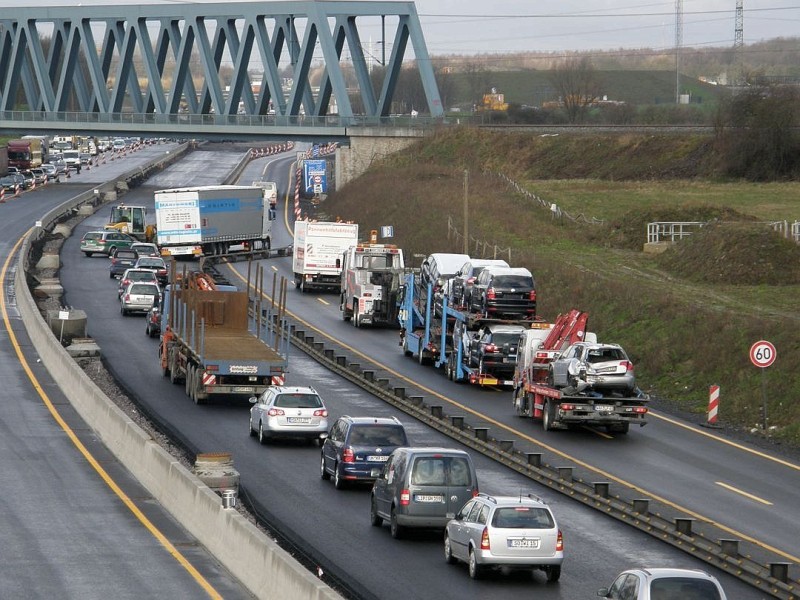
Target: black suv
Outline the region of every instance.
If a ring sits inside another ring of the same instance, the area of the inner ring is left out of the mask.
[[[517,268],[488,267],[480,273],[473,286],[470,304],[470,310],[488,317],[523,319],[534,319],[536,315],[536,294],[533,276],[526,268]]]
[[[322,447],[320,472],[322,480],[328,480],[333,476],[335,487],[342,490],[349,482],[372,482],[380,475],[385,463],[396,448],[409,445],[403,424],[395,417],[388,418],[380,417],[359,417],[343,416],[334,423]]]
[[[512,375],[517,363],[518,349],[520,335],[525,329],[522,325],[500,324],[493,323],[484,327],[474,334],[469,346],[470,358],[470,365],[478,368],[481,373],[500,375]]]

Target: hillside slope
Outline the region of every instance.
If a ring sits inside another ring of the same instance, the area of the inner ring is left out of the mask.
[[[800,187],[794,182],[775,184],[715,183],[714,157],[708,137],[625,136],[541,138],[460,129],[444,131],[383,162],[330,198],[320,207],[319,217],[358,220],[363,231],[393,224],[397,243],[410,255],[463,250],[464,178],[468,169],[469,249],[473,256],[511,255],[512,264],[529,267],[536,275],[540,314],[551,319],[575,306],[590,313],[590,326],[603,340],[621,343],[633,358],[641,387],[656,397],[665,399],[703,421],[710,384],[722,384],[721,421],[735,429],[758,430],[763,424],[760,372],[748,362],[748,348],[758,339],[769,339],[778,347],[778,359],[766,374],[767,432],[771,438],[799,445],[800,439],[800,357],[796,332],[800,322],[795,303],[800,286],[800,247],[776,235],[760,221],[779,213],[789,220],[800,218],[796,200]],[[647,223],[653,220],[717,222],[720,226],[698,229],[690,239],[657,256],[642,252]],[[571,212],[603,220],[598,224],[554,218],[549,202],[556,202]],[[497,176],[501,171],[520,183],[522,194]]]

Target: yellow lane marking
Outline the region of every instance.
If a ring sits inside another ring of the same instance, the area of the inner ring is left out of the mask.
[[[720,437],[703,430],[696,429],[696,427],[685,424],[666,416],[649,411],[648,414],[676,426],[681,427],[698,435],[701,435],[706,437],[756,456],[795,470],[800,471],[800,465],[785,460],[754,449],[749,448],[740,444]]]
[[[144,526],[182,567],[189,573],[206,593],[212,598],[222,600],[223,596],[215,590],[212,586],[196,569],[174,546],[166,537],[141,511],[110,476],[89,451],[62,417],[42,387],[26,360],[12,328],[8,315],[4,294],[0,293],[0,312],[11,343],[17,355],[19,361],[28,378],[50,413],[78,450],[106,484]],[[0,288],[4,288],[8,269],[13,257],[18,250],[28,232],[17,241],[0,271]]]
[[[728,490],[746,497],[755,501],[769,506],[773,506],[773,503],[761,498],[729,485],[722,482],[717,481],[716,484]]]
[[[330,305],[330,302],[327,301],[319,297],[317,297],[317,300],[321,303],[325,305]]]
[[[311,324],[287,309],[286,314],[316,333],[338,344],[364,360],[402,380],[437,398],[498,428],[511,433],[533,444],[574,463],[611,481],[627,487],[652,499],[671,507],[696,519],[712,524],[744,541],[750,542],[789,560],[800,563],[800,558],[778,549],[679,505],[665,498],[591,465],[484,414],[437,392],[405,376]],[[227,264],[228,269],[246,285],[246,280],[231,264]],[[264,297],[271,301],[270,296],[262,292]],[[743,450],[750,450],[733,444]]]

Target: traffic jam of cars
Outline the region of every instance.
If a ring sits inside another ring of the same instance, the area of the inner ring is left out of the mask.
[[[487,493],[479,488],[478,474],[468,451],[452,447],[415,446],[400,419],[365,415],[344,415],[330,421],[327,403],[312,386],[270,385],[265,391],[249,398],[249,435],[263,445],[299,441],[319,445],[319,477],[332,482],[334,490],[359,487],[369,491],[369,523],[376,528],[386,525],[391,538],[400,539],[417,529],[441,531],[444,563],[461,564],[469,578],[478,579],[490,572],[541,571],[547,584],[559,582],[566,554],[566,536],[549,504],[535,493]],[[544,335],[532,346],[525,338],[532,332],[548,332],[536,315],[536,292],[533,276],[527,269],[510,266],[506,261],[473,259],[467,255],[430,255],[421,266],[416,290],[427,288],[433,297],[431,314],[444,324],[448,323],[448,302],[470,316],[474,328],[455,334],[450,356],[462,353],[456,346],[463,342],[463,368],[500,377],[493,381],[501,387],[515,376],[525,349],[541,357]],[[145,335],[161,337],[161,310],[169,270],[156,245],[114,228],[85,232],[79,249],[87,258],[99,254],[108,257],[109,278],[118,280],[117,293],[121,315],[145,314]],[[547,353],[549,363],[543,385],[577,394],[588,392],[597,396],[631,397],[638,394],[632,361],[619,344],[597,342],[595,335],[580,335],[583,340]],[[623,572],[596,593],[603,598],[656,598],[664,590],[685,590],[702,599],[726,600],[718,580],[703,571],[679,569],[642,569]],[[406,288],[396,302],[398,309],[416,291]],[[391,278],[377,278],[391,286]]]

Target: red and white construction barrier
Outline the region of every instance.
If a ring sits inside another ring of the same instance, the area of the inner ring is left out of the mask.
[[[291,150],[294,146],[294,142],[289,141],[281,144],[272,145],[265,148],[250,148],[250,155],[251,159],[261,158],[267,156],[284,152]]]
[[[709,388],[709,401],[707,417],[707,427],[717,427],[718,413],[720,394],[720,385],[711,385]]]
[[[301,220],[300,199],[300,190],[302,174],[300,168],[297,168],[296,171],[295,191],[294,202],[294,208],[295,220],[297,221]]]
[[[272,385],[279,386],[281,386],[285,384],[285,377],[282,375],[273,375],[271,378]]]
[[[5,203],[5,188],[0,188],[0,203]]]

